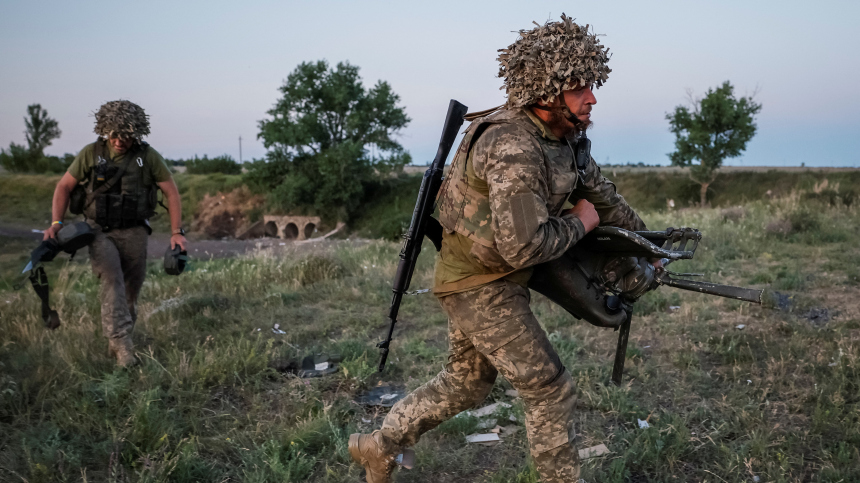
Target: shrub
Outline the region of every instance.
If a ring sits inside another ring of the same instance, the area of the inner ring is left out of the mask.
[[[61,157],[55,156],[34,154],[24,146],[11,143],[7,152],[7,149],[0,150],[0,165],[9,172],[20,173],[35,173],[39,174],[50,173],[64,173],[75,158],[75,155],[68,153]]]
[[[241,174],[242,170],[241,165],[234,160],[231,156],[225,154],[210,159],[206,154],[201,159],[196,156],[192,159],[184,161],[187,174],[211,174],[215,173],[230,174]]]

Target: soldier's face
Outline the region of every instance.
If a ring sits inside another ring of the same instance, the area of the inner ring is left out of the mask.
[[[563,101],[571,112],[584,124],[587,126],[591,124],[591,114],[592,106],[597,102],[592,90],[591,86],[562,91]]]
[[[123,154],[130,149],[133,143],[133,139],[129,138],[125,139],[118,136],[112,135],[109,139],[110,144],[114,151],[118,154]]]

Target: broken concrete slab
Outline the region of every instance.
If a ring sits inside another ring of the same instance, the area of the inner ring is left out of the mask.
[[[504,408],[512,408],[511,404],[504,402],[500,401],[483,407],[476,410],[468,411],[468,414],[475,417],[483,417],[491,415],[495,413],[495,412]]]

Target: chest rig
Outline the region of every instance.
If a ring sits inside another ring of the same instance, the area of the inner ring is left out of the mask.
[[[112,163],[106,141],[100,138],[94,145],[94,166],[87,185],[87,203],[83,214],[88,218],[94,220],[105,231],[115,228],[126,228],[140,225],[154,214],[156,204],[155,191],[152,186],[145,186],[143,180],[145,159],[149,145],[145,143],[136,143],[125,155],[124,161],[120,164]]]

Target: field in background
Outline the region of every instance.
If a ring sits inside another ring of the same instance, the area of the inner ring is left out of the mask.
[[[242,258],[197,262],[181,277],[169,277],[153,262],[143,289],[135,340],[143,365],[128,371],[114,369],[98,321],[97,282],[82,261],[52,263],[53,299],[64,325],[53,333],[42,328],[35,294],[0,286],[0,481],[142,481],[357,482],[361,474],[345,453],[348,433],[378,428],[385,412],[355,403],[358,396],[380,383],[414,389],[443,367],[446,351],[446,318],[430,294],[407,297],[386,373],[376,374],[377,353],[373,345],[386,331],[385,317],[399,246],[391,241],[341,241],[318,248],[299,248],[279,258],[261,251]],[[709,280],[774,289],[792,296],[790,307],[779,310],[665,288],[638,301],[622,388],[608,384],[616,333],[578,321],[536,294],[532,305],[577,384],[577,445],[582,448],[604,443],[612,454],[584,462],[583,477],[587,482],[703,481],[743,482],[860,481],[860,280],[860,210],[814,191],[811,178],[809,191],[725,209],[660,210],[645,210],[644,217],[650,228],[685,225],[701,228],[705,237],[694,261],[676,263],[675,270],[706,273]],[[529,460],[524,429],[495,447],[468,445],[464,436],[479,431],[476,417],[457,417],[425,435],[417,446],[417,468],[399,475],[397,482],[537,482]],[[343,359],[339,373],[318,379],[300,379],[277,369],[310,353],[340,353]],[[430,287],[434,252],[428,243],[413,281],[413,289]],[[500,380],[486,402],[508,401],[521,428],[522,403],[504,394],[508,383]],[[397,198],[398,210],[411,210],[415,191],[380,193],[379,200]],[[30,248],[7,239],[0,250],[17,257]],[[0,266],[4,280],[12,276],[13,264]],[[367,210],[379,218],[386,212],[380,204]],[[639,429],[638,419],[649,421],[649,429]],[[273,333],[274,323],[287,333]]]

